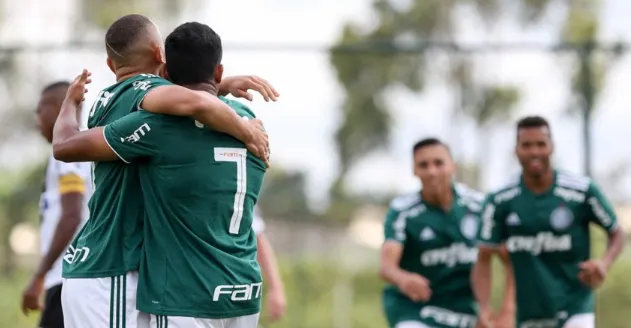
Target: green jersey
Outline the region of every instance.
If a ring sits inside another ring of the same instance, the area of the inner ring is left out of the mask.
[[[97,162],[93,164],[92,178],[95,190],[89,202],[90,218],[70,245],[68,252],[64,257],[63,278],[89,278],[117,276],[129,271],[137,270],[139,265],[142,243],[144,208],[137,167],[126,165],[121,162]],[[106,125],[128,114],[138,108],[146,94],[153,88],[164,85],[170,85],[168,81],[154,75],[140,74],[108,87],[100,92],[89,113],[88,127],[92,128]]]
[[[579,264],[590,257],[590,243],[589,222],[594,223],[611,232],[617,229],[616,217],[612,207],[598,188],[590,179],[559,172],[554,172],[554,185],[547,191],[541,194],[535,194],[525,187],[521,179],[516,179],[504,188],[489,195],[483,213],[482,225],[479,235],[480,242],[493,245],[505,243],[511,259],[516,283],[518,322],[534,327],[561,327],[565,319],[575,314],[593,312],[594,301],[592,290],[578,280]]]
[[[399,242],[404,246],[399,265],[402,270],[419,274],[429,280],[432,296],[428,302],[413,302],[393,285],[388,285],[384,292],[384,309],[391,327],[402,321],[418,321],[432,327],[447,328],[471,328],[475,326],[477,309],[470,283],[471,269],[477,258],[476,238],[480,221],[479,215],[484,197],[479,193],[461,184],[456,184],[453,189],[454,195],[454,204],[449,212],[423,201],[420,193],[393,199],[385,221],[385,240]]]
[[[107,126],[104,133],[107,141],[124,162],[141,161],[140,178],[146,210],[144,249],[139,274],[137,308],[144,312],[160,315],[218,319],[259,313],[262,293],[262,280],[257,258],[256,236],[252,228],[254,206],[257,201],[266,168],[261,160],[248,153],[243,143],[228,135],[211,130],[190,118],[159,115],[140,110]],[[224,100],[242,116],[248,118],[255,117],[249,109],[238,102]]]

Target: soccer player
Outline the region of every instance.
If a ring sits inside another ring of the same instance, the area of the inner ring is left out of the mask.
[[[392,202],[385,221],[384,229],[386,242],[382,245],[380,276],[390,284],[384,290],[383,299],[385,314],[391,328],[473,328],[476,323],[477,307],[470,283],[470,273],[477,256],[476,237],[480,220],[479,215],[484,195],[461,184],[452,182],[455,166],[447,146],[438,139],[431,138],[420,141],[413,146],[414,173],[422,182],[422,191],[396,198]]]
[[[265,228],[265,224],[257,207],[255,208],[253,226],[252,226],[257,238],[257,260],[261,268],[267,292],[267,311],[269,316],[272,321],[276,321],[280,319],[284,316],[286,309],[286,299],[283,282],[280,273],[274,251],[270,243],[264,233]]]
[[[25,314],[30,310],[42,310],[39,327],[44,328],[64,328],[61,301],[62,279],[62,257],[72,239],[87,219],[88,215],[87,203],[91,193],[90,167],[88,163],[66,163],[55,160],[51,154],[47,164],[43,190],[40,202],[41,224],[40,235],[40,245],[43,256],[31,281],[24,291],[22,299],[22,309]],[[51,144],[53,128],[70,82],[60,81],[46,86],[42,92],[37,107],[37,125],[43,137]],[[40,304],[40,299],[45,289],[44,303]]]
[[[143,204],[142,191],[138,179],[138,165],[127,165],[121,161],[105,162],[111,158],[100,158],[89,140],[81,139],[75,112],[73,108],[69,110],[62,109],[55,125],[53,136],[54,157],[67,162],[94,160],[93,175],[95,191],[90,203],[90,219],[72,243],[63,267],[64,285],[62,296],[66,328],[90,327],[103,328],[118,326],[129,328],[148,326],[148,315],[139,312],[136,308],[136,290],[143,237],[143,221],[146,209],[151,208]],[[164,46],[157,28],[148,18],[140,15],[127,15],[114,22],[106,33],[107,64],[116,75],[117,83],[100,92],[89,114],[88,127],[92,128],[105,126],[137,109],[143,109],[147,112],[195,117],[197,121],[214,129],[234,136],[245,144],[256,156],[267,159],[268,149],[267,135],[261,128],[261,121],[246,122],[229,107],[215,96],[174,85],[157,76],[164,62]],[[130,143],[147,132],[141,127],[127,136]],[[85,153],[97,155],[85,158]],[[173,138],[186,138],[174,134]],[[219,85],[220,90],[227,87]]]
[[[522,167],[521,176],[489,195],[484,209],[479,238],[482,243],[473,276],[474,284],[482,313],[488,312],[491,280],[490,260],[498,245],[505,244],[510,255],[516,287],[517,322],[520,328],[595,328],[593,289],[602,285],[608,271],[623,247],[623,234],[616,222],[616,216],[608,200],[590,178],[573,175],[554,170],[550,163],[553,147],[550,125],[543,117],[534,116],[521,119],[517,124],[516,154]],[[590,259],[590,223],[594,223],[606,231],[608,235],[607,249],[601,259]]]
[[[139,270],[137,307],[140,311],[151,313],[151,327],[195,327],[255,328],[258,322],[262,284],[260,269],[256,259],[256,238],[252,228],[253,212],[266,168],[265,162],[249,153],[245,144],[230,136],[208,128],[191,118],[155,114],[141,109],[105,126],[74,134],[73,138],[94,145],[84,156],[108,160],[119,159],[126,164],[137,160],[146,213],[143,255]],[[221,40],[208,26],[197,23],[186,23],[175,29],[166,39],[167,74],[172,82],[215,95],[223,74]],[[72,111],[82,100],[88,75],[85,71],[71,86],[62,111]],[[252,120],[255,116],[248,108],[237,102],[224,99],[239,115]]]

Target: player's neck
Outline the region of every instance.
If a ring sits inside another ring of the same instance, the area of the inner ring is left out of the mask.
[[[550,169],[545,173],[540,176],[530,176],[523,173],[523,182],[526,187],[527,188],[534,193],[541,193],[545,192],[551,188],[554,183],[554,171]]]
[[[421,189],[421,196],[424,202],[429,204],[440,208],[447,212],[451,209],[453,201],[453,194],[450,187],[446,191],[442,191],[430,192],[425,189]]]
[[[194,84],[190,84],[182,85],[184,87],[194,90],[207,92],[211,94],[216,96],[218,94],[218,90],[217,86],[213,83],[198,83]]]
[[[117,83],[133,77],[140,74],[149,74],[158,75],[158,69],[154,67],[140,67],[124,66],[116,69],[116,75]]]

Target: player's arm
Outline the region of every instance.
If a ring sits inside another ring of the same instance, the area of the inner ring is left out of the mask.
[[[403,252],[404,244],[406,240],[405,226],[401,220],[405,220],[405,218],[400,218],[400,212],[391,208],[387,213],[384,225],[384,231],[385,241],[381,249],[380,269],[379,273],[382,279],[395,285],[398,285],[405,277],[407,272],[401,269],[399,264]]]
[[[261,267],[265,283],[268,287],[267,298],[267,304],[268,312],[272,320],[278,320],[285,314],[286,304],[286,298],[284,286],[274,251],[265,234],[259,233],[257,236],[257,248],[258,246],[257,260]]]
[[[506,316],[514,319],[516,312],[516,294],[515,285],[514,274],[508,251],[505,245],[502,245],[498,253],[500,259],[503,265],[505,274],[505,289],[500,310],[500,316]]]
[[[251,124],[244,120],[232,109],[218,98],[205,92],[191,90],[180,86],[172,85],[165,85],[154,88],[147,93],[140,104],[140,107],[150,112],[178,116],[187,116],[195,118],[198,121],[214,130],[228,134],[247,144],[256,138],[255,130]]]
[[[261,267],[263,275],[270,293],[275,292],[279,292],[284,294],[284,285],[279,270],[276,257],[272,247],[264,233],[259,233],[257,236],[257,246],[258,248],[257,259]]]
[[[95,129],[84,131],[80,131],[79,115],[78,115],[83,98],[86,91],[85,86],[92,81],[89,79],[90,73],[84,70],[82,74],[73,81],[69,88],[65,99],[62,105],[53,130],[53,152],[55,159],[66,162],[101,161],[117,160],[116,156],[107,145],[104,141],[102,128]]]
[[[22,309],[23,313],[27,314],[29,310],[41,309],[40,299],[43,291],[45,276],[60,256],[66,250],[81,222],[82,217],[82,208],[85,189],[85,183],[78,165],[61,163],[58,162],[54,164],[62,166],[59,171],[61,174],[58,181],[61,206],[61,214],[50,245],[47,252],[41,259],[33,277],[23,293],[22,302]]]
[[[92,129],[82,131],[76,130],[69,134],[70,130],[63,132],[67,133],[62,137],[53,138],[53,154],[55,159],[65,162],[78,162],[93,161],[102,162],[119,160],[114,151],[108,146],[103,134],[103,127],[97,127]]]
[[[480,308],[480,313],[488,315],[491,311],[492,274],[491,265],[493,255],[497,253],[503,241],[503,225],[502,214],[493,200],[493,195],[489,195],[482,211],[481,226],[478,235],[479,246],[478,258],[472,271],[471,280],[471,285]]]
[[[618,257],[624,246],[624,233],[617,222],[617,217],[611,204],[599,188],[592,182],[588,190],[586,202],[589,209],[591,222],[595,223],[607,232],[608,238],[607,248],[601,259],[606,271],[608,270]]]
[[[77,164],[55,163],[66,168],[61,170],[63,174],[58,180],[60,198],[61,212],[60,218],[57,225],[48,251],[41,260],[36,275],[43,278],[52,267],[56,261],[67,248],[81,223],[85,189],[85,178],[81,174],[80,166]]]
[[[257,237],[257,260],[261,267],[263,275],[270,293],[280,293],[284,295],[284,285],[280,273],[275,253],[264,233],[265,225],[263,221],[258,214],[258,210],[255,209],[255,215],[252,227]]]

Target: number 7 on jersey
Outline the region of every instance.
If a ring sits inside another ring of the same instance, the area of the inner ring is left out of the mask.
[[[232,234],[238,234],[239,232],[242,219],[247,185],[247,150],[243,148],[226,148],[216,147],[214,150],[214,159],[218,162],[234,162],[236,165],[236,187],[233,212],[230,222],[229,233]]]

